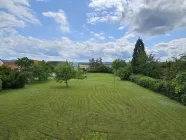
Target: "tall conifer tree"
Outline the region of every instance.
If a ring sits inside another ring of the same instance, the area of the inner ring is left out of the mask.
[[[147,59],[147,55],[146,54],[144,45],[143,40],[139,38],[136,43],[135,46],[133,54],[132,63],[132,67],[133,73],[142,73],[143,75],[143,68],[145,64]]]

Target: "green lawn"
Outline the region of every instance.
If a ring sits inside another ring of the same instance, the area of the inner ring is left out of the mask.
[[[186,139],[186,107],[159,94],[150,91],[130,82],[120,81],[118,78],[114,84],[113,80],[113,76],[106,74],[88,74],[86,80],[71,80],[69,83],[69,89],[65,88],[63,83],[57,83],[53,80],[49,80],[48,82],[26,86],[24,89],[4,91],[0,93],[0,140],[71,140],[80,140],[92,137],[95,134],[105,137],[109,140],[182,140]]]

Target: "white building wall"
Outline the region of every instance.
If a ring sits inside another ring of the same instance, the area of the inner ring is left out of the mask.
[[[2,60],[0,60],[0,65],[1,67],[4,63],[3,64]]]

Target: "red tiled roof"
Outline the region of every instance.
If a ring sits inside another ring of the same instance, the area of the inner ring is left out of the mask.
[[[34,60],[34,63],[38,63],[40,61],[38,60]]]
[[[4,62],[4,65],[11,68],[12,69],[20,68],[21,67],[17,66],[12,62]]]

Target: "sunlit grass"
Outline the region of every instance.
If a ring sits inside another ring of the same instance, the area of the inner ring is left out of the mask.
[[[152,92],[130,82],[124,81],[117,79],[115,83],[112,75],[106,74],[88,74],[86,80],[71,80],[69,83],[70,88],[66,88],[64,83],[56,83],[52,78],[47,82],[30,85],[26,86],[24,89],[4,91],[0,93],[0,140],[33,140],[31,139],[40,140],[88,140],[103,140],[107,139],[112,140],[149,140],[153,139],[172,140],[184,140],[186,137],[186,107],[159,94]]]

